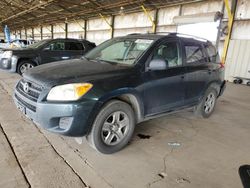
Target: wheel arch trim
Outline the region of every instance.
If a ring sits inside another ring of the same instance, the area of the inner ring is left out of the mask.
[[[98,100],[104,104],[109,101],[113,99],[117,99],[127,103],[131,106],[135,113],[136,121],[136,123],[143,121],[144,117],[144,108],[143,103],[140,96],[139,92],[132,88],[123,88],[111,92],[105,95]]]

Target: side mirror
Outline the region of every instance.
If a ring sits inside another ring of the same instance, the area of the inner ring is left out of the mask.
[[[154,59],[150,61],[149,65],[148,70],[166,70],[167,68],[167,62],[165,60],[161,59]]]

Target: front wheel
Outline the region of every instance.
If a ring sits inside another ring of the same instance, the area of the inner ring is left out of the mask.
[[[135,124],[134,112],[130,105],[124,102],[117,100],[112,100],[105,105],[100,111],[95,120],[90,134],[86,138],[90,145],[91,146],[98,151],[105,154],[109,154],[114,153],[120,150],[125,147],[133,135]]]
[[[18,64],[17,69],[17,73],[21,75],[28,70],[36,66],[35,65],[32,61],[27,60],[23,60],[25,61],[22,61]]]
[[[206,118],[210,117],[213,112],[214,111],[217,99],[217,93],[215,89],[213,88],[209,88],[206,92],[203,98],[200,103],[196,106],[195,110],[195,114],[204,118]]]

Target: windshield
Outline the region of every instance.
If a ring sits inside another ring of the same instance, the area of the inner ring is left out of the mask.
[[[31,48],[35,49],[40,47],[47,43],[47,40],[44,40],[37,42],[28,46],[27,47],[27,48]]]
[[[87,59],[92,60],[104,61],[106,62],[123,64],[130,65],[134,64],[139,57],[147,50],[154,40],[142,39],[127,39],[121,38],[123,39],[112,39],[108,41],[103,43],[92,50],[85,56]]]

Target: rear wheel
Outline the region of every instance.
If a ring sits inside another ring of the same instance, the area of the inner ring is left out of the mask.
[[[127,103],[117,100],[112,100],[105,105],[100,111],[95,120],[90,134],[86,137],[88,142],[93,148],[102,153],[106,154],[110,154],[118,151],[125,147],[131,138],[133,134],[135,125],[135,121],[133,109]]]
[[[215,89],[213,88],[209,88],[206,92],[203,98],[200,103],[196,106],[195,113],[195,114],[204,118],[206,118],[210,117],[213,112],[214,111],[217,99],[217,93]]]
[[[34,67],[35,67],[35,65],[32,61],[26,60],[22,61],[18,64],[17,70],[17,73],[21,75],[28,70]]]

